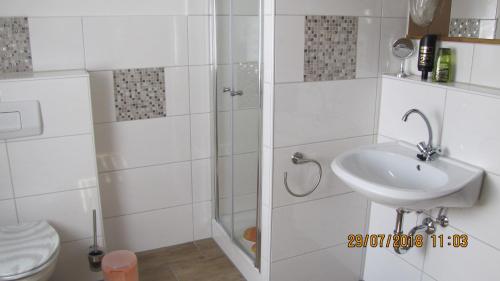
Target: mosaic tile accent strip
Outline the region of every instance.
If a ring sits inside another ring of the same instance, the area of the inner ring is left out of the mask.
[[[116,117],[118,121],[128,121],[166,117],[165,81],[164,68],[146,68],[144,69],[135,69],[117,70],[113,71],[114,83]]]
[[[32,71],[32,63],[29,33],[28,18],[4,18],[0,18],[0,73],[23,72]]]
[[[481,19],[468,19],[454,18],[450,20],[449,37],[458,37],[475,38],[479,38],[480,34],[480,25]]]
[[[306,82],[356,79],[356,74],[357,39],[358,33],[358,17],[344,16],[306,16],[305,23],[305,58],[304,79]]]

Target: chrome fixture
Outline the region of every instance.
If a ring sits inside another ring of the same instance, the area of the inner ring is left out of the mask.
[[[394,249],[397,254],[405,254],[411,249],[412,245],[411,245],[415,240],[416,234],[420,232],[424,232],[429,235],[435,234],[438,225],[442,227],[447,227],[449,224],[449,218],[445,215],[446,209],[444,208],[440,208],[438,216],[436,220],[432,219],[431,217],[427,217],[423,220],[421,225],[418,225],[411,229],[407,236],[411,239],[412,243],[408,243],[408,245],[403,246],[394,244]],[[404,215],[411,212],[403,209],[397,209],[396,211],[397,213],[396,224],[394,232],[394,235],[405,235],[403,229]],[[423,212],[417,212],[417,214],[421,214]]]
[[[436,13],[441,3],[441,0],[410,0],[410,16],[413,22],[418,25],[423,27],[427,27],[432,23]]]
[[[425,122],[428,130],[428,136],[429,136],[427,144],[424,142],[420,142],[417,147],[421,153],[417,155],[417,159],[418,158],[423,161],[430,161],[434,160],[437,156],[441,154],[441,149],[438,147],[433,147],[432,143],[433,141],[433,135],[432,128],[428,119],[420,110],[416,109],[412,109],[406,112],[402,118],[403,122],[407,122],[410,115],[415,113],[421,116]]]
[[[210,0],[212,6],[210,23],[212,68],[214,73],[212,77],[213,93],[211,103],[214,114],[211,128],[213,141],[212,152],[213,158],[212,162],[215,204],[215,218],[217,225],[224,232],[221,236],[232,241],[226,245],[236,255],[243,254],[253,261],[258,272],[262,271],[262,266],[261,256],[263,207],[262,200],[262,177],[261,170],[263,158],[262,143],[262,102],[263,80],[262,76],[263,48],[263,35],[264,9],[263,0],[246,0],[245,3],[252,3],[246,10],[248,14],[247,20],[248,26],[245,30],[248,37],[244,44],[238,44],[237,10],[240,4],[237,0],[220,1],[216,0]],[[254,203],[252,207],[245,205],[245,215],[239,212],[242,202],[236,199],[235,189],[243,184],[251,187],[256,194]],[[252,157],[248,159],[248,169],[235,169],[240,157],[235,148],[243,142],[250,143],[258,149],[251,152]],[[256,122],[249,125],[238,122],[238,111],[240,107],[236,101],[247,96],[245,105],[254,109],[249,113]],[[256,237],[255,247],[241,242],[238,238],[240,234],[238,227],[242,226],[247,227],[256,227]],[[241,66],[247,66],[251,67],[251,71],[238,72]],[[244,58],[235,60],[242,51],[249,55]],[[236,85],[243,84],[252,86],[241,89]],[[244,134],[249,130],[255,132],[250,135]],[[251,269],[246,267],[250,264],[244,264],[244,270]],[[257,47],[248,50],[249,45]]]
[[[447,210],[447,208],[440,208],[438,215],[435,222],[440,225],[440,226],[445,227],[449,226],[449,220],[446,214]]]
[[[242,96],[244,94],[243,91],[234,91],[230,88],[224,88],[223,91],[224,93],[228,93],[232,96],[234,97],[235,96]]]
[[[97,235],[97,213],[95,209],[93,211],[93,244],[90,248],[90,251],[88,255],[89,266],[91,271],[94,272],[100,272],[101,270],[101,264],[105,254],[98,246]]]
[[[308,192],[301,194],[293,192],[289,187],[287,180],[288,176],[288,172],[284,172],[284,184],[286,189],[292,196],[301,198],[307,196],[311,194],[317,189],[321,182],[323,173],[321,164],[317,161],[312,159],[309,159],[305,158],[303,154],[299,152],[295,152],[291,159],[293,164],[300,165],[309,163],[313,163],[317,165],[319,169],[319,178],[315,186]]]
[[[397,58],[401,60],[401,64],[400,71],[397,75],[398,78],[405,78],[408,76],[405,72],[405,60],[409,58],[414,54],[415,50],[414,44],[413,44],[412,40],[405,38],[401,38],[399,39],[393,43],[392,50],[392,54]]]

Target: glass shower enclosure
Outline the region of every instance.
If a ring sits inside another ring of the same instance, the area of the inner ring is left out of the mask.
[[[259,266],[260,239],[259,222],[259,183],[261,124],[261,9],[260,0],[214,0],[214,48],[216,80],[215,111],[216,156],[216,219],[238,247],[254,260],[257,267]]]

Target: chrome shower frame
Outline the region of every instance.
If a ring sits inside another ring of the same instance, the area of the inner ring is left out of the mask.
[[[213,114],[211,131],[212,133],[212,159],[213,191],[214,197],[213,201],[215,219],[220,225],[221,219],[219,207],[220,199],[218,161],[219,163],[218,136],[218,110],[217,112],[218,98],[217,92],[218,86],[218,73],[217,38],[217,7],[216,2],[219,0],[211,0],[211,15],[212,19],[210,29],[211,40],[210,49],[212,68],[213,93],[211,101],[211,106]],[[263,33],[264,20],[263,0],[259,0],[259,56],[258,67],[259,71],[258,80],[258,87],[259,103],[258,107],[259,113],[258,130],[259,134],[258,139],[257,189],[257,204],[256,208],[257,212],[256,221],[257,233],[256,250],[254,266],[261,272],[261,259],[262,245],[261,241],[262,219],[262,179],[261,175],[262,161],[262,151],[263,109]],[[234,238],[232,233],[227,233],[235,245],[238,246]],[[232,1],[230,1],[230,14],[227,16],[232,16]],[[232,35],[232,21],[229,25],[229,31]],[[230,46],[229,50],[232,54],[232,43],[230,39]],[[234,227],[234,216],[232,216],[232,224]]]

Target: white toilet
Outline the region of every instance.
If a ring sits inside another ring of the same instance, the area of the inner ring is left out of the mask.
[[[54,228],[44,221],[28,223],[12,226],[0,226],[0,281],[48,281],[53,273],[55,269],[59,253],[60,239]]]

